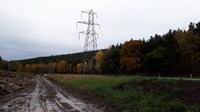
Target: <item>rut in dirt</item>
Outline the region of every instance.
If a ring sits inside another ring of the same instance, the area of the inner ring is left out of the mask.
[[[36,83],[36,84],[32,89],[31,87],[28,91],[17,94],[12,98],[8,101],[3,103],[4,104],[0,104],[0,112],[14,112],[12,111],[19,112],[101,112],[104,110],[96,108],[95,106],[91,104],[87,104],[80,100],[70,95],[57,86],[55,85],[50,81],[44,77],[38,75],[33,79]]]

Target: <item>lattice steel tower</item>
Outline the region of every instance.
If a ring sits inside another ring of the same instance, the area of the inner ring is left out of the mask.
[[[99,24],[94,22],[95,17],[97,17],[97,13],[95,13],[92,9],[88,11],[81,11],[81,16],[82,18],[82,14],[87,14],[88,16],[88,20],[86,21],[77,21],[77,23],[79,23],[87,25],[87,30],[85,31],[80,31],[79,33],[79,37],[80,39],[80,34],[84,34],[86,35],[85,39],[84,48],[84,52],[86,52],[90,50],[97,50],[98,48],[97,42],[98,34],[95,30],[95,26],[100,26]]]
[[[84,51],[85,53],[83,65],[83,73],[84,75],[87,67],[88,67],[85,62],[86,60],[87,53],[85,52],[92,50],[96,50],[98,49],[97,42],[98,34],[95,30],[95,26],[100,26],[99,24],[94,22],[95,16],[97,19],[97,13],[95,13],[92,9],[88,11],[81,11],[81,16],[82,18],[82,14],[87,14],[88,16],[88,20],[86,21],[77,21],[77,24],[79,24],[79,23],[87,25],[87,30],[85,31],[80,31],[79,33],[79,37],[80,39],[80,34],[85,34],[86,38],[85,36]]]

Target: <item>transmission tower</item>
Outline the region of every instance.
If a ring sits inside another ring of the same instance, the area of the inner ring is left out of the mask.
[[[87,14],[88,16],[88,20],[86,21],[77,21],[77,24],[83,24],[87,25],[87,27],[86,31],[80,31],[79,33],[79,37],[80,39],[80,34],[85,34],[84,52],[85,53],[83,65],[83,74],[84,74],[86,69],[86,65],[85,63],[86,59],[87,51],[93,50],[97,50],[98,48],[97,42],[98,34],[95,30],[95,26],[99,26],[100,28],[100,25],[94,21],[95,17],[97,18],[97,13],[95,13],[92,9],[88,11],[81,11],[81,16],[82,18],[82,14]]]
[[[95,13],[92,9],[89,11],[81,11],[81,16],[82,18],[82,14],[87,14],[88,16],[88,20],[86,21],[77,21],[77,23],[83,24],[87,25],[87,30],[85,31],[80,31],[79,33],[79,37],[80,39],[80,34],[85,34],[85,39],[84,48],[84,52],[86,52],[90,50],[96,50],[98,49],[97,42],[98,34],[95,30],[95,26],[100,26],[99,24],[94,22],[95,17],[97,17],[97,13]]]

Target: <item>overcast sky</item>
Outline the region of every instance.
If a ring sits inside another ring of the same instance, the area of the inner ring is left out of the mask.
[[[84,37],[83,35],[78,44],[78,31],[83,30],[87,27],[80,26],[76,30],[76,21],[87,19],[86,17],[81,18],[81,11],[92,9],[98,14],[97,22],[101,25],[101,29],[96,29],[99,34],[98,44],[99,48],[107,48],[109,45],[119,43],[132,39],[141,39],[143,38],[148,39],[152,35],[159,34],[161,35],[165,33],[170,29],[187,29],[190,21],[196,23],[200,21],[200,13],[199,0],[97,0],[28,0],[0,0],[0,55],[3,59],[8,60],[23,59],[41,56],[55,55],[79,52],[83,51]]]

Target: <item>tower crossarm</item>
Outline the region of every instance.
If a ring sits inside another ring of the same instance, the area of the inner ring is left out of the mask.
[[[88,11],[81,11],[81,15],[82,14],[84,13],[87,14],[97,15],[97,13],[92,10]]]
[[[96,23],[90,23],[86,21],[77,21],[77,23],[89,25],[93,25],[100,26],[100,24]]]
[[[85,24],[87,25],[90,24],[86,21],[77,21],[77,23]]]

